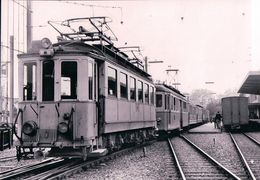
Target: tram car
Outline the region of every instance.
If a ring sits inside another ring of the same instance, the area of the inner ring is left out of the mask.
[[[181,92],[173,87],[165,84],[156,84],[156,115],[158,134],[162,136],[175,131],[179,131],[185,128],[187,128],[204,123],[208,120],[209,111],[205,109],[199,105],[195,105],[191,104]]]
[[[101,156],[111,151],[133,143],[140,143],[146,140],[153,138],[156,125],[155,108],[155,87],[149,74],[144,71],[140,60],[136,56],[132,58],[122,50],[114,46],[112,39],[106,32],[112,32],[108,25],[110,19],[106,17],[93,17],[89,18],[79,18],[66,20],[59,25],[65,28],[72,29],[72,32],[61,32],[53,23],[49,22],[60,34],[57,43],[53,44],[46,37],[40,41],[33,41],[31,49],[26,53],[18,55],[19,63],[19,112],[16,121],[20,128],[15,134],[19,140],[17,148],[17,159],[34,152],[38,157],[42,155],[42,149],[50,148],[48,156],[57,157],[75,156],[85,159],[89,156]],[[92,26],[87,30],[86,25]]]

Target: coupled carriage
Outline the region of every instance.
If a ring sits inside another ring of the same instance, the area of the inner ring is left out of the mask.
[[[206,122],[209,120],[209,111],[199,105],[194,105],[190,102],[188,100],[180,91],[173,87],[165,84],[156,84],[156,116],[158,132],[161,135],[163,135],[189,128]]]

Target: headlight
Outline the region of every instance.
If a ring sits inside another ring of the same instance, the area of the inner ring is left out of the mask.
[[[36,134],[38,126],[37,128],[37,126],[36,122],[32,121],[28,121],[24,123],[22,128],[22,132],[27,135],[30,136],[32,136]]]
[[[47,38],[43,38],[41,41],[41,44],[43,48],[47,49],[52,45],[51,41]]]
[[[69,129],[68,126],[69,125],[65,122],[60,122],[58,125],[58,131],[63,134],[67,133]]]

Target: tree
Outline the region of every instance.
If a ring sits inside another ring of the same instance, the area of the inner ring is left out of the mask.
[[[208,103],[212,100],[214,92],[213,94],[213,92],[206,89],[195,89],[197,90],[193,90],[189,97],[190,101],[194,104],[198,104],[203,106],[206,107]]]

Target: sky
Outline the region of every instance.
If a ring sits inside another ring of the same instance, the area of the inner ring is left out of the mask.
[[[122,46],[126,44],[130,46],[140,46],[142,50],[142,54],[148,57],[149,61],[159,60],[164,62],[160,64],[149,64],[148,71],[155,80],[176,82],[182,84],[177,87],[183,92],[188,93],[195,89],[207,89],[216,93],[222,93],[230,89],[238,89],[241,85],[249,70],[260,70],[260,65],[259,61],[260,55],[260,26],[259,22],[260,16],[260,2],[256,0],[175,0],[153,1],[146,0],[144,1],[79,1],[75,2],[67,1],[32,1],[33,33],[33,39],[41,39],[48,36],[54,43],[58,34],[47,23],[48,19],[58,21],[76,17],[103,16],[109,16],[114,20],[110,25],[119,40],[115,45]],[[16,42],[20,41],[18,49],[23,49],[24,43],[23,19],[22,6],[18,11],[18,5],[15,5],[14,19],[11,12],[9,19],[20,23],[15,23],[15,29],[19,27],[20,31],[13,30],[15,35]],[[178,73],[172,72],[167,75],[165,70],[170,68],[179,69]],[[7,24],[6,16],[2,15],[4,24]],[[3,37],[8,37],[6,32],[2,31]],[[215,82],[213,84],[205,84],[209,81]],[[16,0],[23,5],[23,1]],[[9,26],[12,31],[11,20]],[[7,50],[2,54],[8,54]],[[4,45],[7,38],[4,38]],[[10,8],[12,12],[12,3]]]

